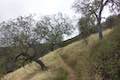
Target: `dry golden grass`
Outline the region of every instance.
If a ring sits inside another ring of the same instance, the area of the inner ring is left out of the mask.
[[[63,66],[60,62],[59,56],[60,58],[61,56],[63,60],[64,58],[64,60],[70,67],[74,69],[77,75],[78,79],[79,80],[90,80],[88,79],[90,75],[88,71],[89,71],[90,68],[89,63],[89,58],[88,60],[89,54],[89,49],[90,47],[94,47],[94,44],[98,42],[98,38],[97,34],[94,34],[92,35],[88,38],[88,45],[85,44],[83,40],[79,41],[77,41],[63,48],[58,49],[53,52],[51,52],[42,58],[42,59],[49,68],[48,71],[41,71],[39,65],[33,62],[33,63],[26,65],[23,69],[23,67],[19,69],[14,72],[11,73],[4,76],[4,79],[0,79],[3,80],[64,80],[62,79],[61,79],[56,78],[62,75],[62,73],[58,75],[56,74],[59,73],[59,70],[60,72],[62,67],[63,71],[63,72],[67,72],[65,71]],[[104,35],[108,35],[112,30],[113,29],[109,29],[104,32]],[[67,79],[63,79],[65,80]]]

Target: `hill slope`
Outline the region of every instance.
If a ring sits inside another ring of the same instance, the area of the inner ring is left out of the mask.
[[[114,75],[110,78],[113,78],[115,74],[118,75],[117,72],[119,70],[114,70],[120,68],[115,68],[113,71],[112,68],[115,67],[120,66],[119,63],[116,63],[120,61],[114,61],[115,59],[110,60],[113,62],[116,62],[113,64],[117,66],[112,66],[108,58],[107,59],[106,62],[102,62],[102,58],[110,57],[108,56],[113,54],[112,53],[110,54],[108,53],[115,51],[113,50],[118,50],[118,56],[120,53],[120,47],[116,46],[120,40],[120,35],[118,34],[120,30],[120,28],[116,27],[118,28],[110,29],[104,31],[105,38],[101,41],[97,40],[98,36],[96,34],[92,35],[88,38],[88,44],[87,46],[83,40],[82,40],[75,42],[67,46],[56,50],[43,57],[42,59],[49,68],[48,71],[41,71],[39,65],[33,62],[33,63],[27,65],[23,68],[21,68],[5,76],[0,80],[71,80],[93,80],[93,78],[96,80],[100,80],[103,78],[101,70],[97,69],[96,70],[96,66],[102,66],[102,64],[109,65],[105,67],[103,65],[102,70],[104,68],[107,73],[105,74],[110,73],[109,76]],[[118,78],[118,76],[116,79],[112,79],[115,80],[119,79]],[[113,73],[110,72],[112,71]],[[120,60],[119,58],[118,60]],[[107,54],[104,54],[105,53]]]

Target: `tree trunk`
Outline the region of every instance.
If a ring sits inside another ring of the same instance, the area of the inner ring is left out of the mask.
[[[102,40],[103,39],[102,26],[100,21],[99,20],[97,25],[98,29],[99,39]]]
[[[42,70],[47,70],[47,66],[40,60],[34,56],[32,57],[30,56],[26,53],[23,53],[19,54],[17,57],[16,55],[15,61],[21,56],[27,57],[26,58],[26,60],[24,61],[31,60],[29,61],[34,61],[40,65]],[[23,64],[24,66],[24,63]]]
[[[35,59],[34,61],[40,65],[42,70],[47,70],[47,66],[45,66],[45,65],[41,60]]]

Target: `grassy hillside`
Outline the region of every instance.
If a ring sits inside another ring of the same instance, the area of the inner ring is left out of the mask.
[[[0,47],[0,78],[3,74],[4,75],[10,72],[14,71],[19,68],[22,67],[22,64],[18,63],[21,61],[14,62],[16,56],[20,54],[25,48],[26,50],[26,46],[23,46],[25,47],[21,49],[20,47]],[[54,45],[50,43],[46,43],[34,45],[31,46],[34,46],[35,52],[36,50],[35,56],[36,54],[36,58],[39,58],[47,54],[51,51],[56,50],[56,49],[64,47],[70,44],[79,40],[82,40],[83,38],[82,34],[78,35],[72,38],[65,41],[63,41]],[[114,16],[110,17],[110,19],[108,19],[104,22],[102,24],[104,32],[105,30],[114,26],[118,24],[120,20],[119,19],[119,15]],[[97,33],[95,28],[94,30],[93,28],[92,32],[88,33],[90,34]],[[29,50],[27,51],[31,53],[27,53],[31,55],[32,55],[34,51],[31,52],[30,48]],[[81,45],[83,45],[82,43]],[[27,62],[26,64],[28,64]]]
[[[77,41],[67,46],[56,50],[52,52],[51,52],[42,58],[42,59],[49,68],[48,71],[41,71],[39,65],[33,62],[33,63],[27,65],[23,68],[21,68],[5,76],[0,80],[68,80],[68,77],[70,73],[66,68],[64,64],[60,61],[62,60],[66,63],[65,64],[69,66],[75,73],[77,80],[100,80],[104,77],[107,78],[105,77],[107,76],[102,76],[103,73],[102,70],[107,74],[105,75],[109,75],[112,80],[120,80],[119,76],[120,74],[120,68],[119,70],[120,64],[120,58],[119,60],[120,54],[120,37],[119,30],[120,32],[120,27],[115,27],[115,28],[104,31],[104,39],[101,41],[98,40],[98,36],[97,34],[91,35],[88,39],[88,45],[85,44],[84,40]]]

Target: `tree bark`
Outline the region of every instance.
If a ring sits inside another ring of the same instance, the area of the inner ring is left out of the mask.
[[[102,40],[103,38],[102,27],[101,23],[101,19],[98,19],[97,27],[98,27],[99,39]]]
[[[26,53],[23,53],[19,54],[17,57],[16,55],[15,61],[21,56],[27,57],[26,58],[25,62],[27,60],[34,61],[40,65],[42,70],[47,70],[47,66],[40,60],[37,58],[36,59],[34,55],[33,57],[30,56]],[[23,64],[24,66],[24,63]]]
[[[102,27],[100,23],[98,26],[98,27],[99,39],[102,40],[103,38]]]
[[[47,70],[47,68],[44,63],[40,60],[38,59],[33,60],[40,65],[42,70]]]

